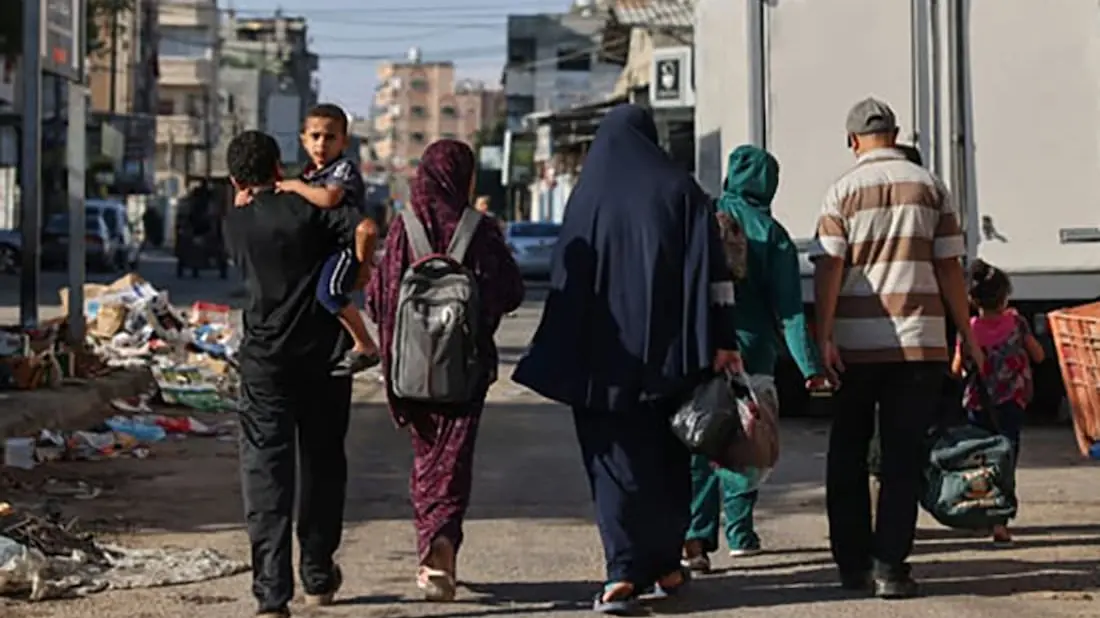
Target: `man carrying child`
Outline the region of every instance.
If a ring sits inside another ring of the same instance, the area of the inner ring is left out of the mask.
[[[343,155],[348,145],[348,115],[339,107],[332,104],[321,104],[311,109],[302,123],[301,144],[311,160],[301,178],[281,180],[276,186],[277,191],[297,194],[319,209],[350,209],[360,214],[365,214],[365,188],[360,171],[354,163]],[[353,346],[333,371],[333,376],[349,376],[374,366],[380,362],[377,346],[370,336],[359,310],[351,303],[350,296],[353,290],[362,288],[369,278],[377,236],[377,227],[369,218],[364,218],[356,229],[354,244],[336,250],[325,263],[316,290],[317,299],[322,306],[337,317],[344,328],[352,336]],[[236,202],[238,206],[249,203],[252,195],[241,191]]]

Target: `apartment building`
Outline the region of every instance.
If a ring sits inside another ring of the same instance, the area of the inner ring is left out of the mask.
[[[155,114],[158,98],[157,78],[159,69],[157,60],[158,4],[153,0],[141,0],[111,16],[103,16],[95,26],[99,32],[100,47],[88,55],[87,65],[91,110],[123,114]]]
[[[219,128],[218,68],[220,55],[219,34],[219,11],[216,0],[189,0],[185,2],[158,3],[158,40],[159,90],[157,94],[156,158],[158,184],[171,179],[175,185],[167,193],[177,193],[186,183],[189,177],[203,175],[210,164],[208,156],[218,138]]]
[[[504,70],[503,80],[509,130],[521,131],[523,117],[534,112],[556,112],[583,105],[600,102],[611,96],[622,68],[620,64],[603,57],[601,45],[607,17],[598,4],[591,2],[577,2],[570,12],[558,14],[508,15],[507,63]]]
[[[94,26],[98,31],[99,46],[86,57],[90,107],[88,143],[90,160],[102,166],[110,164],[114,172],[103,188],[113,194],[149,193],[153,190],[156,146],[155,130],[159,88],[158,83],[159,68],[157,59],[158,3],[153,0],[140,0],[111,15],[102,15]]]
[[[279,141],[285,164],[294,166],[305,162],[304,154],[297,144],[299,120],[318,102],[319,83],[315,75],[319,65],[317,55],[311,51],[308,23],[304,17],[289,17],[277,11],[270,17],[241,19],[230,11],[221,28],[222,46],[220,60],[223,124],[230,123],[236,130],[259,129],[271,133]],[[224,133],[218,148],[223,150],[233,133]]]
[[[488,89],[484,83],[468,80],[462,80],[456,88],[455,98],[459,113],[459,125],[458,134],[461,139],[472,145],[476,145],[479,133],[484,129],[493,127],[498,121],[503,120],[505,112],[505,97],[503,91],[496,89]]]
[[[473,145],[479,131],[490,123],[503,107],[502,93],[486,89],[483,84],[467,81],[456,84],[453,62],[422,62],[418,50],[413,49],[407,61],[382,64],[379,68],[373,108],[373,126],[371,144],[380,161],[391,170],[409,175],[414,172],[426,147],[433,141],[446,138],[463,140]]]

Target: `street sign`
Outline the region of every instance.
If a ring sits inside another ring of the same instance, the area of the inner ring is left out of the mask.
[[[691,71],[692,51],[690,47],[678,46],[654,49],[652,60],[652,72],[650,80],[650,104],[655,108],[694,107],[694,94]]]
[[[41,46],[42,70],[62,77],[71,81],[82,82],[84,75],[84,64],[85,50],[82,49],[84,38],[82,31],[86,0],[39,0],[41,4]]]

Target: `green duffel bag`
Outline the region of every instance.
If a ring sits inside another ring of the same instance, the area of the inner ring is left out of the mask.
[[[927,464],[924,473],[924,486],[921,496],[921,504],[939,523],[950,528],[974,530],[990,530],[994,525],[1003,524],[1016,515],[1018,504],[1015,487],[1015,464],[1012,443],[1005,437],[974,426],[965,425],[940,429],[933,435]]]

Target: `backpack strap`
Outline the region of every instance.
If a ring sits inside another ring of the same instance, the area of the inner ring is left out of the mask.
[[[472,208],[466,208],[463,212],[452,237],[450,245],[447,250],[447,254],[458,263],[462,263],[469,246],[474,236],[483,215]]]
[[[419,260],[433,253],[433,250],[425,229],[414,213],[409,209],[401,209],[401,214],[405,229],[406,235],[411,245],[414,260]]]

